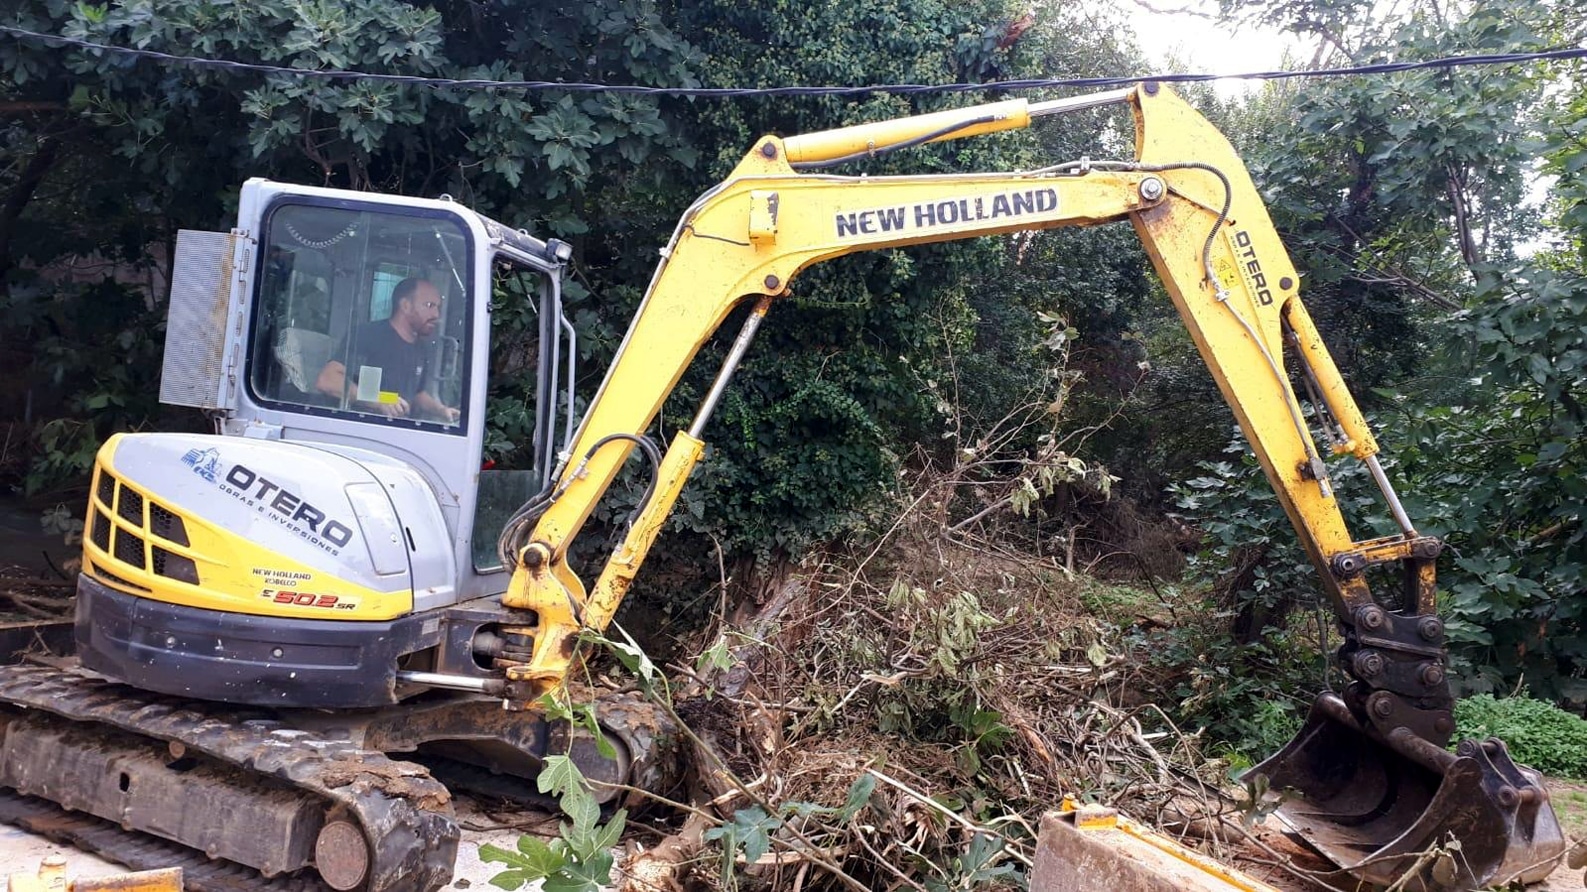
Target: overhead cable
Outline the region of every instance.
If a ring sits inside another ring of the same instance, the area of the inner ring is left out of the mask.
[[[1145,81],[1189,83],[1226,79],[1265,80],[1373,75],[1418,70],[1517,64],[1587,57],[1587,47],[1567,47],[1539,51],[1465,55],[1413,61],[1381,62],[1345,67],[1310,70],[1279,70],[1222,74],[1178,73],[1139,76],[1001,80],[976,83],[760,87],[658,87],[645,85],[526,80],[458,79],[332,69],[309,69],[181,55],[112,45],[2,25],[0,31],[20,39],[196,68],[320,80],[373,82],[459,90],[505,90],[535,92],[547,91],[708,98],[815,96],[851,96],[871,94],[935,94],[986,90],[1019,91],[1064,87],[1087,88],[1126,86]]]

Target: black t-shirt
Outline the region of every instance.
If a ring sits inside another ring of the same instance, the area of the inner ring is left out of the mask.
[[[352,351],[339,350],[337,355],[350,357],[346,373],[350,381],[360,379],[362,366],[381,368],[379,390],[395,393],[412,403],[428,382],[427,351],[424,342],[409,343],[401,337],[387,320],[378,320],[361,325],[353,333]]]

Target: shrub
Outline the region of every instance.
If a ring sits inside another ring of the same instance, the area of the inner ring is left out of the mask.
[[[1515,761],[1530,766],[1548,775],[1581,778],[1587,777],[1587,721],[1548,702],[1523,696],[1497,699],[1487,693],[1460,700],[1456,705],[1457,739],[1497,737],[1505,741]]]

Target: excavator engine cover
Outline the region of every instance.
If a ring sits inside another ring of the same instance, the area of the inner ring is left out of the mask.
[[[1366,731],[1339,696],[1325,693],[1314,705],[1300,733],[1279,752],[1252,769],[1251,775],[1267,777],[1267,793],[1281,798],[1274,814],[1309,845],[1362,880],[1387,886],[1401,881],[1406,892],[1462,892],[1514,882],[1535,883],[1547,876],[1564,855],[1567,844],[1537,772],[1515,765],[1500,739],[1462,741],[1454,754],[1407,734],[1392,734],[1392,743]]]

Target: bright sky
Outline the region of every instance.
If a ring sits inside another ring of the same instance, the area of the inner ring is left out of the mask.
[[[1127,0],[1115,0],[1135,34],[1135,38],[1157,73],[1193,72],[1200,73],[1239,73],[1274,70],[1284,67],[1285,52],[1300,55],[1307,52],[1292,38],[1274,31],[1247,27],[1234,31],[1210,18],[1217,8],[1216,3],[1205,0],[1148,0],[1147,4]],[[1235,95],[1254,88],[1256,81],[1220,81],[1217,86],[1221,94]]]
[[[1244,28],[1237,32],[1217,23],[1212,16],[1217,8],[1215,0],[1113,0],[1134,32],[1136,41],[1150,62],[1154,73],[1242,73],[1292,68],[1309,61],[1316,44],[1304,45],[1293,37],[1268,29]],[[1264,82],[1252,80],[1219,80],[1215,88],[1225,97],[1242,96],[1258,88]],[[1528,193],[1526,204],[1540,206],[1545,200],[1555,178],[1538,175]],[[1540,239],[1516,247],[1521,256],[1529,256],[1546,245]],[[1285,65],[1286,52],[1301,61]]]

